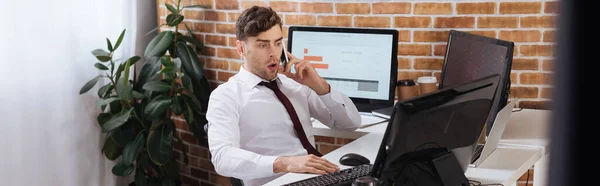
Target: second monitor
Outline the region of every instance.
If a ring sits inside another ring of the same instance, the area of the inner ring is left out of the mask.
[[[310,61],[320,76],[324,78],[332,87],[350,97],[360,112],[370,112],[371,110],[393,106],[395,83],[397,79],[397,56],[398,34],[397,30],[385,29],[336,28],[332,27],[310,27],[290,26],[288,33],[288,44],[287,49],[298,58]]]

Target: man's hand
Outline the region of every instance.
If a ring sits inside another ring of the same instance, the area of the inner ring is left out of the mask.
[[[318,95],[322,95],[326,94],[330,92],[330,87],[328,83],[324,79],[319,76],[314,68],[309,61],[299,59],[294,56],[290,53],[286,51],[290,59],[286,66],[286,70],[283,74],[299,83],[307,86],[314,90]],[[294,66],[295,74],[291,73],[292,65]]]
[[[323,174],[331,172],[339,171],[339,167],[336,165],[330,162],[325,159],[312,155],[305,155],[307,156],[284,157],[279,157],[274,161],[273,170],[275,173],[282,172],[311,173],[316,174]]]

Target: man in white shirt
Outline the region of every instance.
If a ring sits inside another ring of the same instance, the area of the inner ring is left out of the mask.
[[[311,173],[320,174],[338,171],[338,166],[320,157],[320,153],[316,151],[311,119],[313,117],[329,127],[335,129],[353,131],[360,126],[361,118],[353,102],[345,95],[335,90],[318,74],[308,61],[297,58],[288,52],[289,61],[285,71],[281,73],[280,57],[283,51],[282,46],[283,35],[281,18],[271,8],[254,6],[244,11],[239,17],[236,24],[237,50],[244,62],[238,73],[211,93],[207,112],[209,149],[212,156],[211,160],[218,174],[243,180],[245,185],[262,185],[287,172]],[[296,73],[290,73],[293,67]]]

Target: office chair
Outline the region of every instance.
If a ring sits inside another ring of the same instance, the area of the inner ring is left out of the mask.
[[[243,182],[239,179],[232,177],[230,177],[230,179],[232,186],[243,186]],[[208,124],[205,124],[203,128],[204,128],[205,133],[208,134]]]

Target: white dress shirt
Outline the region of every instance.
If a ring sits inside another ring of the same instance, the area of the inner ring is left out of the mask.
[[[213,164],[217,173],[224,176],[234,177],[243,180],[245,185],[262,185],[282,175],[283,173],[274,174],[273,169],[273,164],[276,158],[282,156],[301,156],[307,154],[295,132],[292,121],[286,110],[273,91],[264,86],[258,85],[263,79],[246,70],[242,67],[238,73],[232,77],[225,83],[219,86],[211,93],[206,117],[208,121],[208,142]],[[329,94],[318,95],[310,88],[300,84],[282,74],[278,74],[278,86],[290,101],[296,111],[307,137],[312,145],[315,145],[311,119],[313,117],[329,127],[335,129],[354,131],[361,125],[361,118],[358,111],[353,103],[348,97],[332,88]]]

